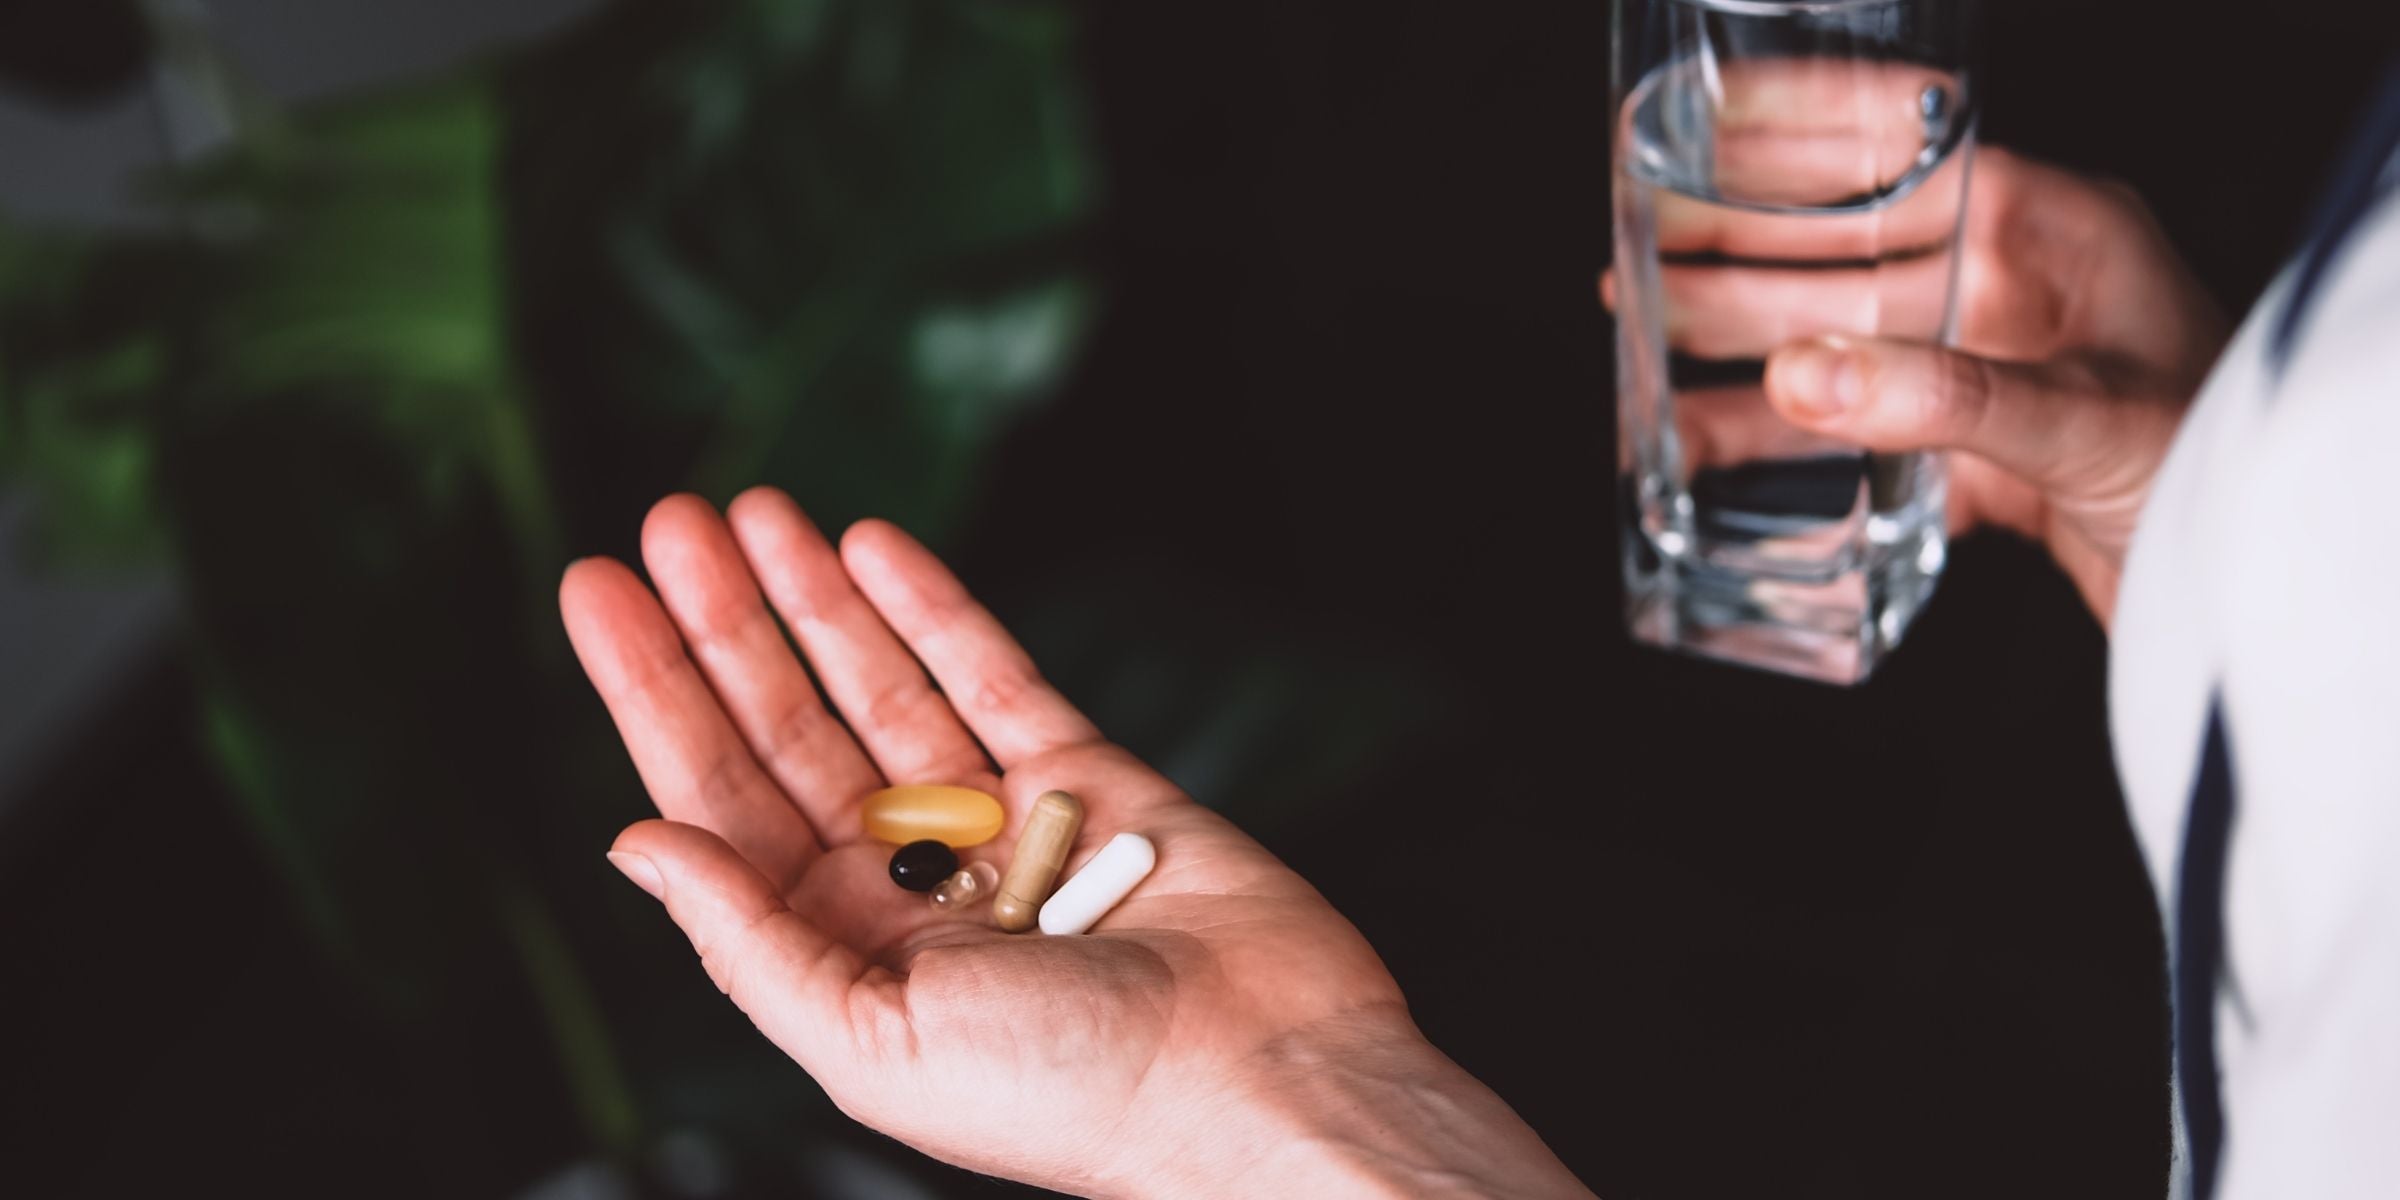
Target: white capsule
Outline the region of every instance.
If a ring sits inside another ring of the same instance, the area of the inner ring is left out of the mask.
[[[1156,862],[1156,849],[1147,837],[1132,833],[1119,833],[1076,874],[1059,887],[1039,911],[1039,927],[1046,935],[1082,934],[1121,901],[1150,873]]]

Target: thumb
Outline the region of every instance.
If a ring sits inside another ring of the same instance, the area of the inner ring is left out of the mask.
[[[628,878],[664,903],[670,917],[689,937],[711,978],[776,1045],[822,1082],[838,1075],[849,1045],[853,1010],[848,999],[869,971],[863,958],[795,913],[760,873],[718,836],[699,827],[662,820],[645,820],[622,832],[607,856]]]
[[[2076,361],[2029,364],[1995,361],[1919,343],[1829,336],[1786,345],[1769,358],[1765,383],[1769,400],[1784,418],[1806,429],[1874,450],[1950,449],[1971,452],[2049,492],[2072,491],[2089,482],[2078,477],[2085,468],[2107,461],[2126,431],[2115,428],[2128,415],[2094,371]]]

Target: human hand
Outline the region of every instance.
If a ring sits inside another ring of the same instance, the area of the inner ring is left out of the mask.
[[[1809,220],[1746,214],[1681,225],[1661,220],[1666,251],[1698,256],[1695,264],[1662,271],[1674,346],[1702,357],[1768,356],[1764,396],[1778,420],[1721,421],[1687,433],[1687,441],[1741,455],[1744,444],[1820,436],[1878,451],[1951,450],[1951,525],[2006,527],[2043,543],[2105,626],[2111,620],[2125,551],[2150,487],[2187,407],[2229,335],[2228,322],[2173,250],[2154,218],[2132,192],[1986,147],[1974,161],[1959,269],[1956,347],[1822,333],[1851,313],[1874,313],[1879,291],[1896,285],[1862,270],[1789,271],[1755,264],[1762,259],[1839,258],[1845,249],[1812,244]],[[1603,281],[1604,301],[1615,308],[1614,276]],[[1818,221],[1830,236],[1857,225]],[[1713,418],[1697,405],[1685,423]]]
[[[614,560],[579,561],[563,579],[560,604],[571,639],[664,819],[629,827],[610,855],[690,936],[713,980],[850,1115],[940,1159],[1063,1190],[1106,1195],[1584,1194],[1528,1127],[1417,1033],[1390,974],[1353,926],[1264,848],[1114,744],[1040,677],[1025,652],[924,547],[885,522],[853,526],[837,551],[783,493],[759,488],[735,500],[724,519],[694,496],[662,500],[645,523],[642,549],[658,595]],[[1053,787],[1075,793],[1087,811],[1069,871],[1120,830],[1146,834],[1159,851],[1155,872],[1087,936],[1004,935],[983,908],[946,915],[888,880],[889,847],[863,837],[859,801],[888,783],[955,783],[999,795],[1011,821],[997,841],[961,853],[1003,864],[1034,798]]]

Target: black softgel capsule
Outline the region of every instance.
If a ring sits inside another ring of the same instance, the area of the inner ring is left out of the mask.
[[[912,892],[928,892],[957,871],[958,861],[955,852],[941,841],[928,839],[912,842],[899,848],[890,860],[889,873],[895,883]]]

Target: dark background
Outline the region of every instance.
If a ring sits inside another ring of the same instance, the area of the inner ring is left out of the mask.
[[[1091,4],[1069,9],[1103,201],[1047,245],[1104,289],[1079,356],[1052,395],[992,440],[940,543],[1100,723],[1258,833],[1366,930],[1436,1041],[1508,1100],[1605,1197],[2158,1195],[2167,1165],[2166,1015],[2157,915],[2115,789],[2105,731],[2105,641],[2064,582],[2022,543],[1972,538],[1903,652],[1867,687],[1838,691],[1633,650],[1616,626],[1610,339],[1592,284],[1607,259],[1607,5]],[[588,691],[506,683],[476,731],[412,748],[430,783],[481,798],[396,821],[362,862],[406,861],[437,836],[548,855],[525,887],[551,901],[613,1037],[635,1116],[594,1115],[590,1076],[561,1068],[539,1028],[561,1019],[521,941],[444,960],[476,1000],[386,1003],[317,923],[222,731],[219,664],[290,652],[270,629],[224,621],[192,529],[221,519],[255,559],[309,559],[314,542],[273,517],[345,493],[338,451],[329,466],[178,520],[169,632],[126,656],[103,700],[12,766],[0,855],[0,1192],[124,1196],[224,1182],[252,1195],[974,1195],[1017,1190],[956,1175],[843,1122],[716,997],[657,914],[608,877],[598,852],[639,795]],[[1986,140],[2132,183],[2230,310],[2245,309],[2283,255],[2394,38],[2380,8],[2000,0],[1991,29]],[[674,421],[571,416],[618,382],[586,350],[619,319],[586,289],[517,294],[506,318],[553,458],[564,552],[630,554],[641,509],[691,477],[702,439]],[[337,595],[356,615],[301,649],[359,672],[406,672],[424,646],[489,636],[493,658],[539,640],[554,671],[563,639],[537,615],[494,628],[444,622],[488,606],[474,579],[557,571],[488,536],[474,507],[406,543],[455,577],[436,611]],[[580,260],[577,203],[536,185],[571,137],[530,140],[546,101],[524,70],[504,156],[511,263],[530,278]],[[394,897],[387,940],[512,919],[507,889],[481,889],[446,919],[423,891]],[[54,106],[109,83],[59,84],[27,4],[5,7],[16,88]],[[681,28],[624,5],[537,44],[552,62]],[[757,475],[836,517],[876,503],[768,458]],[[274,408],[215,436],[320,454],[313,425]],[[506,797],[566,791],[591,814],[575,825],[510,816]],[[512,752],[521,720],[585,769],[547,777]],[[840,459],[843,472],[907,479],[928,468],[877,444]],[[422,715],[332,703],[326,729]],[[22,622],[0,632],[20,657],[61,633]]]

